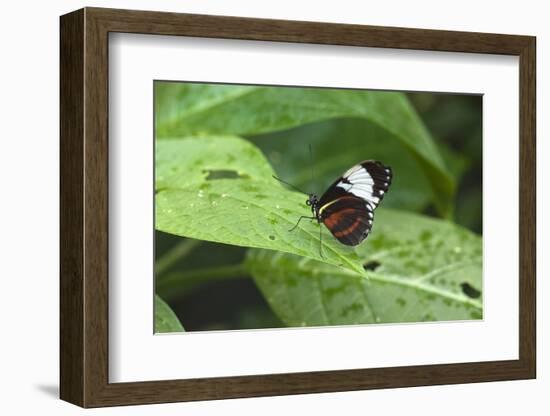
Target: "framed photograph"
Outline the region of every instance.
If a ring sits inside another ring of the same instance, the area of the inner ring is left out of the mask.
[[[523,379],[536,377],[535,288],[535,37],[460,32],[90,8],[61,16],[61,351],[61,399],[85,407],[123,405]]]

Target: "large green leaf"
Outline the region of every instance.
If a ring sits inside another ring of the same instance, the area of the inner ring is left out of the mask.
[[[372,234],[358,249],[368,272],[368,277],[315,261],[286,254],[263,250],[250,250],[247,265],[261,291],[279,318],[289,326],[306,326],[402,322],[480,319],[482,315],[482,249],[480,237],[451,223],[408,213],[383,209],[377,212]]]
[[[158,295],[155,295],[154,313],[155,319],[155,333],[178,332],[183,332],[184,330],[179,320],[168,304],[161,299]]]
[[[451,202],[455,185],[430,135],[404,94],[396,92],[313,88],[294,88],[195,84],[187,83],[156,82],[155,87],[156,132],[157,138],[204,134],[217,134],[254,135],[287,129],[309,123],[334,118],[351,117],[363,119],[385,130],[386,136],[399,141],[420,164],[432,186],[436,204],[440,212],[447,215],[451,212]],[[299,145],[306,146],[303,142]]]
[[[207,178],[239,177],[243,178],[272,179],[273,172],[268,162],[260,150],[250,143],[235,136],[207,136],[203,137],[190,137],[183,140],[156,141],[155,157],[156,161],[155,190],[185,188],[191,184],[204,183]]]
[[[236,137],[193,137],[179,140],[157,141],[156,153],[158,172],[156,179],[156,229],[168,233],[191,238],[247,247],[263,248],[291,253],[347,268],[358,273],[364,272],[359,257],[354,250],[338,243],[326,234],[322,242],[322,257],[319,239],[320,226],[316,222],[302,221],[294,231],[289,232],[301,215],[311,215],[305,203],[306,196],[283,187],[271,177],[271,167],[260,151],[248,142]],[[223,152],[224,157],[211,157],[215,151]]]

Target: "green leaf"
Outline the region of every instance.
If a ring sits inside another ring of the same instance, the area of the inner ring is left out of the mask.
[[[420,164],[433,189],[436,205],[441,213],[448,216],[452,209],[451,203],[455,185],[430,135],[404,94],[395,92],[317,88],[297,88],[215,85],[157,82],[155,86],[156,128],[157,138],[176,137],[201,134],[231,134],[247,136],[283,130],[313,122],[335,118],[351,117],[363,119],[384,129],[387,136],[399,141]]]
[[[168,304],[161,299],[158,295],[155,295],[154,311],[155,319],[155,333],[178,332],[183,332],[184,330],[179,320]]]
[[[270,249],[312,258],[360,273],[364,272],[358,255],[353,249],[338,243],[325,232],[325,237],[322,242],[322,258],[320,254],[319,224],[304,219],[294,231],[289,232],[301,215],[310,215],[310,209],[305,205],[306,195],[288,190],[271,177],[271,167],[260,151],[247,141],[234,137],[194,137],[178,140],[157,141],[157,157],[156,230],[185,237],[240,246]],[[211,157],[214,148],[223,153],[224,157]],[[212,170],[226,173],[220,176],[210,174]],[[195,160],[200,160],[201,164],[195,164]]]
[[[260,150],[250,143],[234,136],[208,136],[203,137],[187,137],[184,142],[176,140],[157,141],[155,154],[156,162],[155,186],[157,191],[167,188],[181,188],[193,183],[203,183],[207,177],[220,178],[228,176],[246,178],[271,178],[273,171]]]
[[[404,212],[382,209],[377,211],[372,233],[358,250],[368,271],[368,278],[346,270],[295,256],[262,250],[250,250],[247,260],[247,265],[257,284],[274,311],[287,326],[308,326],[430,321],[480,319],[482,315],[482,253],[481,238],[470,232],[451,223]]]

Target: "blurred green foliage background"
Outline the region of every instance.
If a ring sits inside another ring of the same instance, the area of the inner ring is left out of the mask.
[[[456,183],[451,199],[451,208],[446,211],[432,193],[431,179],[417,158],[394,141],[378,140],[385,134],[380,126],[360,117],[335,115],[324,119],[289,122],[289,127],[251,134],[237,133],[260,149],[278,175],[302,188],[321,194],[328,185],[354,163],[367,159],[378,159],[391,166],[396,171],[404,170],[408,173],[396,179],[383,206],[437,218],[444,217],[478,235],[482,233],[482,96],[434,93],[405,93],[406,97],[433,140],[446,168]],[[222,330],[283,327],[287,325],[274,310],[247,271],[240,266],[245,260],[249,248],[233,245],[190,239],[156,230],[155,238],[156,276],[156,292],[164,302],[156,307],[162,310],[166,304],[176,315],[186,331],[205,330]],[[158,103],[159,95],[184,107],[195,105],[171,83],[156,84],[157,135],[187,135],[186,127],[178,125],[164,132],[158,130],[165,117],[177,119],[169,110]],[[202,269],[212,270],[217,268],[222,271],[218,274],[200,275]],[[382,108],[391,122],[393,108],[390,102],[386,108]],[[313,184],[311,178],[309,143],[313,150]],[[218,128],[233,133],[231,123],[222,123]],[[266,107],[249,110],[269,113],[277,110]],[[189,271],[192,278],[182,281],[178,276]],[[236,109],[221,107],[228,118]],[[465,292],[476,289],[468,285],[462,288]],[[308,208],[303,204],[303,213],[308,215]],[[156,328],[161,332],[175,329]]]

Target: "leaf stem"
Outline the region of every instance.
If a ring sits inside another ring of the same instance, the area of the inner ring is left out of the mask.
[[[179,242],[161,257],[156,261],[155,270],[155,275],[159,276],[163,274],[179,260],[186,257],[195,248],[203,242],[201,240],[191,239],[184,239],[183,241]]]

